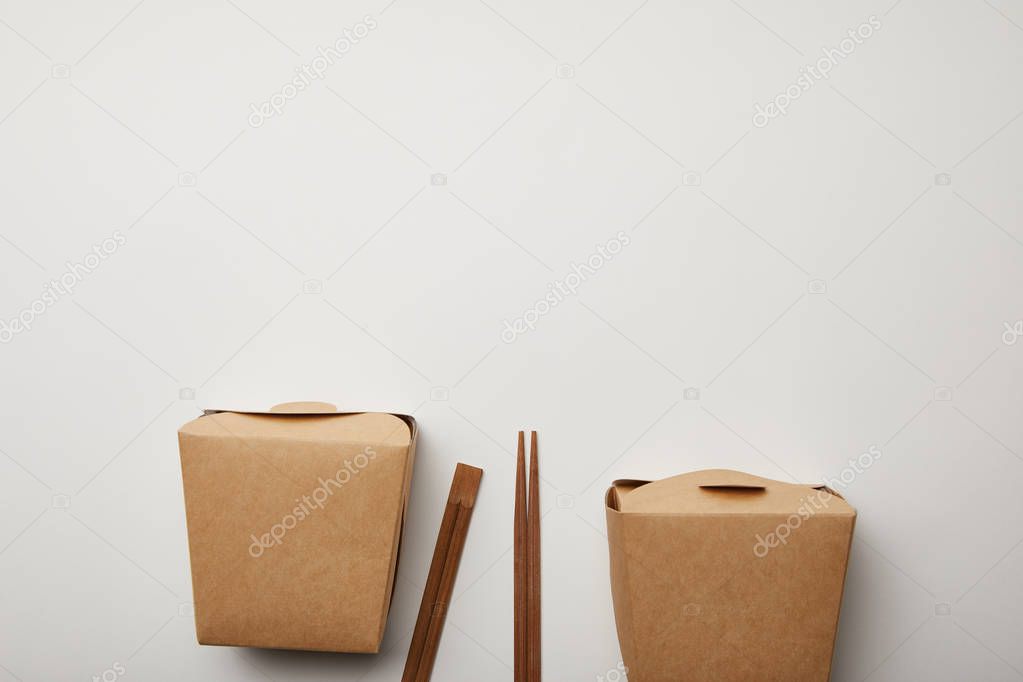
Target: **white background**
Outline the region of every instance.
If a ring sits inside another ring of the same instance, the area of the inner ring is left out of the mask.
[[[124,680],[397,680],[400,673],[454,463],[463,460],[487,470],[434,677],[440,681],[512,679],[511,510],[516,429],[538,428],[543,449],[545,678],[596,681],[619,663],[608,584],[602,493],[615,477],[655,478],[707,467],[735,468],[778,479],[815,482],[841,473],[848,460],[875,445],[883,455],[843,491],[859,513],[835,663],[835,681],[1023,679],[1023,427],[1023,345],[1006,329],[1022,318],[1023,6],[1009,0],[520,2],[487,0],[274,3],[267,0],[24,2],[0,1],[0,318],[8,323],[40,297],[44,286],[117,231],[127,242],[0,349],[0,681],[89,680],[122,666]],[[195,640],[175,429],[205,406],[260,406],[300,399],[336,401],[342,408],[414,412],[423,427],[405,550],[383,654],[365,657],[199,647]],[[378,25],[337,64],[258,128],[249,125],[250,105],[265,101],[366,14]],[[512,343],[501,342],[502,323],[520,316],[620,230],[631,243]],[[753,105],[770,101],[873,14],[882,26],[764,128],[752,125]]]

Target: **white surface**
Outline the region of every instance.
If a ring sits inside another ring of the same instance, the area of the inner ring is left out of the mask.
[[[127,242],[0,349],[0,605],[0,680],[395,680],[399,676],[453,466],[460,459],[487,469],[434,679],[511,679],[511,507],[515,429],[538,428],[544,454],[544,667],[547,680],[611,680],[619,658],[610,602],[601,494],[616,477],[658,477],[714,465],[799,482],[840,475],[848,459],[876,445],[883,455],[844,491],[860,512],[836,657],[835,681],[1023,679],[1023,427],[1023,343],[1003,344],[1004,325],[1022,319],[1023,8],[1005,0],[843,2],[417,2],[118,1],[50,4],[0,1],[0,319],[13,319],[55,278],[116,230]],[[204,405],[264,405],[295,399],[333,400],[346,408],[414,411],[423,429],[399,585],[383,655],[358,657],[197,647],[195,643],[175,429]],[[249,126],[250,104],[262,102],[365,14],[378,24],[348,55],[259,128]],[[765,128],[752,125],[752,113],[873,14],[882,26]],[[631,242],[516,341],[504,344],[501,331],[621,230]],[[306,280],[321,280],[321,293],[303,293]]]

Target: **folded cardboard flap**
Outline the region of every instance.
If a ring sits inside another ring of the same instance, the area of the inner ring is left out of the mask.
[[[698,486],[702,489],[728,491],[761,491],[766,490],[765,486],[742,484],[701,484]]]
[[[612,486],[608,490],[605,497],[606,506],[614,511],[620,511],[621,498],[627,493],[636,488],[648,483],[650,481],[629,479],[620,479],[613,482]]]
[[[687,481],[691,481],[704,488],[753,488],[764,489],[772,482],[763,478],[737,471],[717,469],[697,472],[690,475]]]
[[[200,419],[185,425],[180,431],[222,437],[246,437],[253,436],[304,440],[322,440],[334,442],[373,444],[406,447],[417,438],[417,424],[414,418],[405,414],[368,412],[340,412],[330,403],[296,402],[277,405],[269,410],[247,410],[205,409],[202,415],[206,417],[222,415],[211,424]],[[358,415],[366,415],[365,419],[350,419]],[[244,416],[237,420],[225,415]]]
[[[854,511],[842,498],[825,487],[781,482],[730,470],[705,470],[680,475],[653,482],[631,480],[615,482],[612,486],[613,495],[608,496],[616,502],[612,509],[619,512],[662,514],[683,513],[762,513],[789,514],[806,504],[811,497],[821,496],[820,508],[815,510],[815,514],[854,515]]]
[[[276,405],[271,408],[270,412],[276,414],[322,414],[337,413],[337,407],[331,403],[308,401],[300,401],[298,402],[289,402]]]
[[[179,430],[192,573],[197,635],[200,643],[280,648],[373,653],[379,649],[395,583],[398,553],[411,483],[417,428],[413,417],[389,413],[339,412],[330,403],[284,403],[267,411],[211,409]]]

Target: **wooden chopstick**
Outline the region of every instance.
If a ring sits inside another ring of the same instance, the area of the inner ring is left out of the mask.
[[[530,452],[528,516],[528,551],[527,555],[528,565],[528,607],[527,612],[528,682],[540,682],[541,678],[541,542],[540,528],[541,512],[539,493],[539,475],[537,437],[537,431],[531,432]]]
[[[453,534],[459,506],[450,504],[450,494],[443,516],[431,564],[405,666],[402,682],[415,682],[425,643],[430,621],[431,610],[439,592],[440,581],[450,545],[449,539]],[[452,493],[455,488],[452,483]]]
[[[527,560],[527,498],[526,486],[524,432],[519,431],[517,455],[514,512],[514,682],[527,682],[527,609],[528,603]]]
[[[514,653],[515,657],[514,682],[541,682],[541,601],[540,520],[542,515],[540,506],[537,432],[532,430],[530,441],[530,457],[527,489],[524,432],[518,431],[514,521]]]
[[[402,682],[425,682],[430,679],[450,601],[476,498],[483,473],[482,469],[459,463],[456,467],[439,533],[403,675]]]

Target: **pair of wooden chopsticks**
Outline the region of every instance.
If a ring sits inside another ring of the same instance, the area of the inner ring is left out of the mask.
[[[531,431],[528,483],[528,500],[527,492],[524,439],[524,432],[518,431],[518,444],[514,514],[514,638],[514,682],[541,682],[541,670],[540,518],[537,431]]]
[[[482,469],[459,463],[456,467],[439,533],[403,675],[402,682],[428,682],[431,676],[448,607],[453,591],[455,579],[463,550],[474,505],[483,473]]]

